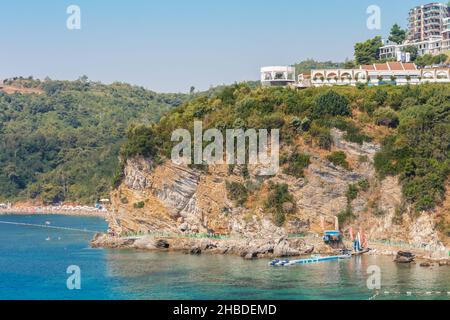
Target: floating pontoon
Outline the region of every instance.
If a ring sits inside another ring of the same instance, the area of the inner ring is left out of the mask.
[[[344,254],[346,255],[330,256],[313,256],[310,258],[296,260],[292,260],[292,261],[286,259],[284,260],[275,259],[268,264],[271,266],[288,266],[300,264],[306,264],[323,262],[328,261],[334,261],[351,258],[353,256],[350,254]]]

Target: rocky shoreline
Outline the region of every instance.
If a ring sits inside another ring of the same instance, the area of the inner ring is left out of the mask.
[[[299,257],[314,254],[331,255],[336,253],[333,249],[322,242],[320,238],[295,238],[281,237],[274,239],[219,239],[201,238],[167,237],[141,236],[137,237],[119,237],[100,233],[95,235],[91,243],[92,247],[97,248],[142,250],[152,252],[178,252],[195,255],[206,254],[215,254],[239,256],[246,260],[250,260],[264,258],[276,258]],[[416,261],[411,261],[412,265],[417,263],[422,267],[450,266],[450,259],[416,254]],[[382,250],[380,248],[370,251],[369,255],[388,256],[392,257],[394,262],[397,252],[387,247]]]
[[[238,256],[248,260],[260,258],[269,258],[290,257],[306,255],[315,253],[326,254],[330,254],[334,251],[329,247],[318,243],[313,243],[300,238],[291,238],[283,237],[268,240],[262,239],[224,239],[161,237],[116,237],[104,234],[96,234],[91,243],[92,247],[96,248],[125,249],[134,249],[152,251],[179,252],[190,254],[226,254]]]

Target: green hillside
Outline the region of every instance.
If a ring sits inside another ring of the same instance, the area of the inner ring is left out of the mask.
[[[374,140],[382,144],[382,150],[375,156],[375,166],[380,178],[389,175],[399,176],[405,200],[418,211],[431,209],[443,202],[446,182],[450,172],[450,87],[446,84],[430,84],[417,86],[345,87],[323,88],[310,88],[300,91],[287,88],[277,88],[263,87],[252,88],[245,84],[237,84],[223,88],[213,96],[194,99],[161,119],[160,123],[154,126],[143,126],[134,128],[129,133],[129,139],[123,147],[122,156],[127,157],[139,154],[159,158],[169,157],[174,144],[170,139],[172,131],[178,128],[187,128],[192,130],[194,120],[204,120],[204,130],[211,128],[218,128],[223,130],[229,128],[281,128],[281,159],[287,174],[300,176],[305,161],[301,155],[291,154],[290,150],[298,140],[329,153],[333,143],[330,132],[331,128],[335,127],[346,132],[344,138],[349,141],[357,143]],[[334,154],[330,154],[330,158],[339,160]]]
[[[189,96],[181,94],[160,94],[138,87],[120,83],[108,85],[90,82],[85,77],[73,82],[65,81],[43,81],[21,78],[3,82],[4,85],[41,90],[43,94],[7,94],[0,91],[0,201],[11,201],[25,199],[38,199],[48,203],[63,201],[74,201],[84,203],[91,203],[100,197],[107,197],[110,191],[111,181],[118,164],[118,153],[126,131],[130,124],[136,122],[148,124],[158,121],[162,114],[186,101]]]

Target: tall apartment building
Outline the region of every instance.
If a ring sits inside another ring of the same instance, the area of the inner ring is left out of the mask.
[[[450,17],[444,19],[444,25],[442,33],[442,47],[444,51],[450,50]]]
[[[411,42],[421,42],[433,39],[437,37],[441,37],[444,26],[444,20],[450,16],[450,11],[448,5],[446,4],[434,2],[413,8],[409,11],[408,28],[408,40]]]
[[[405,53],[405,49],[410,46],[415,46],[419,55],[423,55],[427,54],[436,55],[446,51],[450,49],[450,7],[446,4],[436,2],[414,7],[409,12],[408,23],[407,40],[401,44],[397,44],[386,41],[383,47],[380,48],[380,59],[395,59],[399,61],[404,61]]]

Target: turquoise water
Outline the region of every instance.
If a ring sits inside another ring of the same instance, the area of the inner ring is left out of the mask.
[[[179,254],[153,253],[125,250],[90,249],[89,244],[92,234],[79,231],[60,230],[0,223],[0,299],[367,299],[374,296],[374,292],[366,288],[367,268],[373,264],[381,268],[382,289],[376,299],[450,299],[450,267],[421,268],[417,265],[395,265],[391,258],[367,256],[349,260],[283,268],[272,268],[267,266],[267,260],[247,261],[237,257],[204,255],[194,256]],[[0,216],[0,221],[44,225],[47,220],[54,226],[101,231],[106,230],[106,223],[99,218],[56,216]],[[66,270],[69,265],[78,265],[81,271],[81,290],[68,290],[66,286],[67,275]]]

